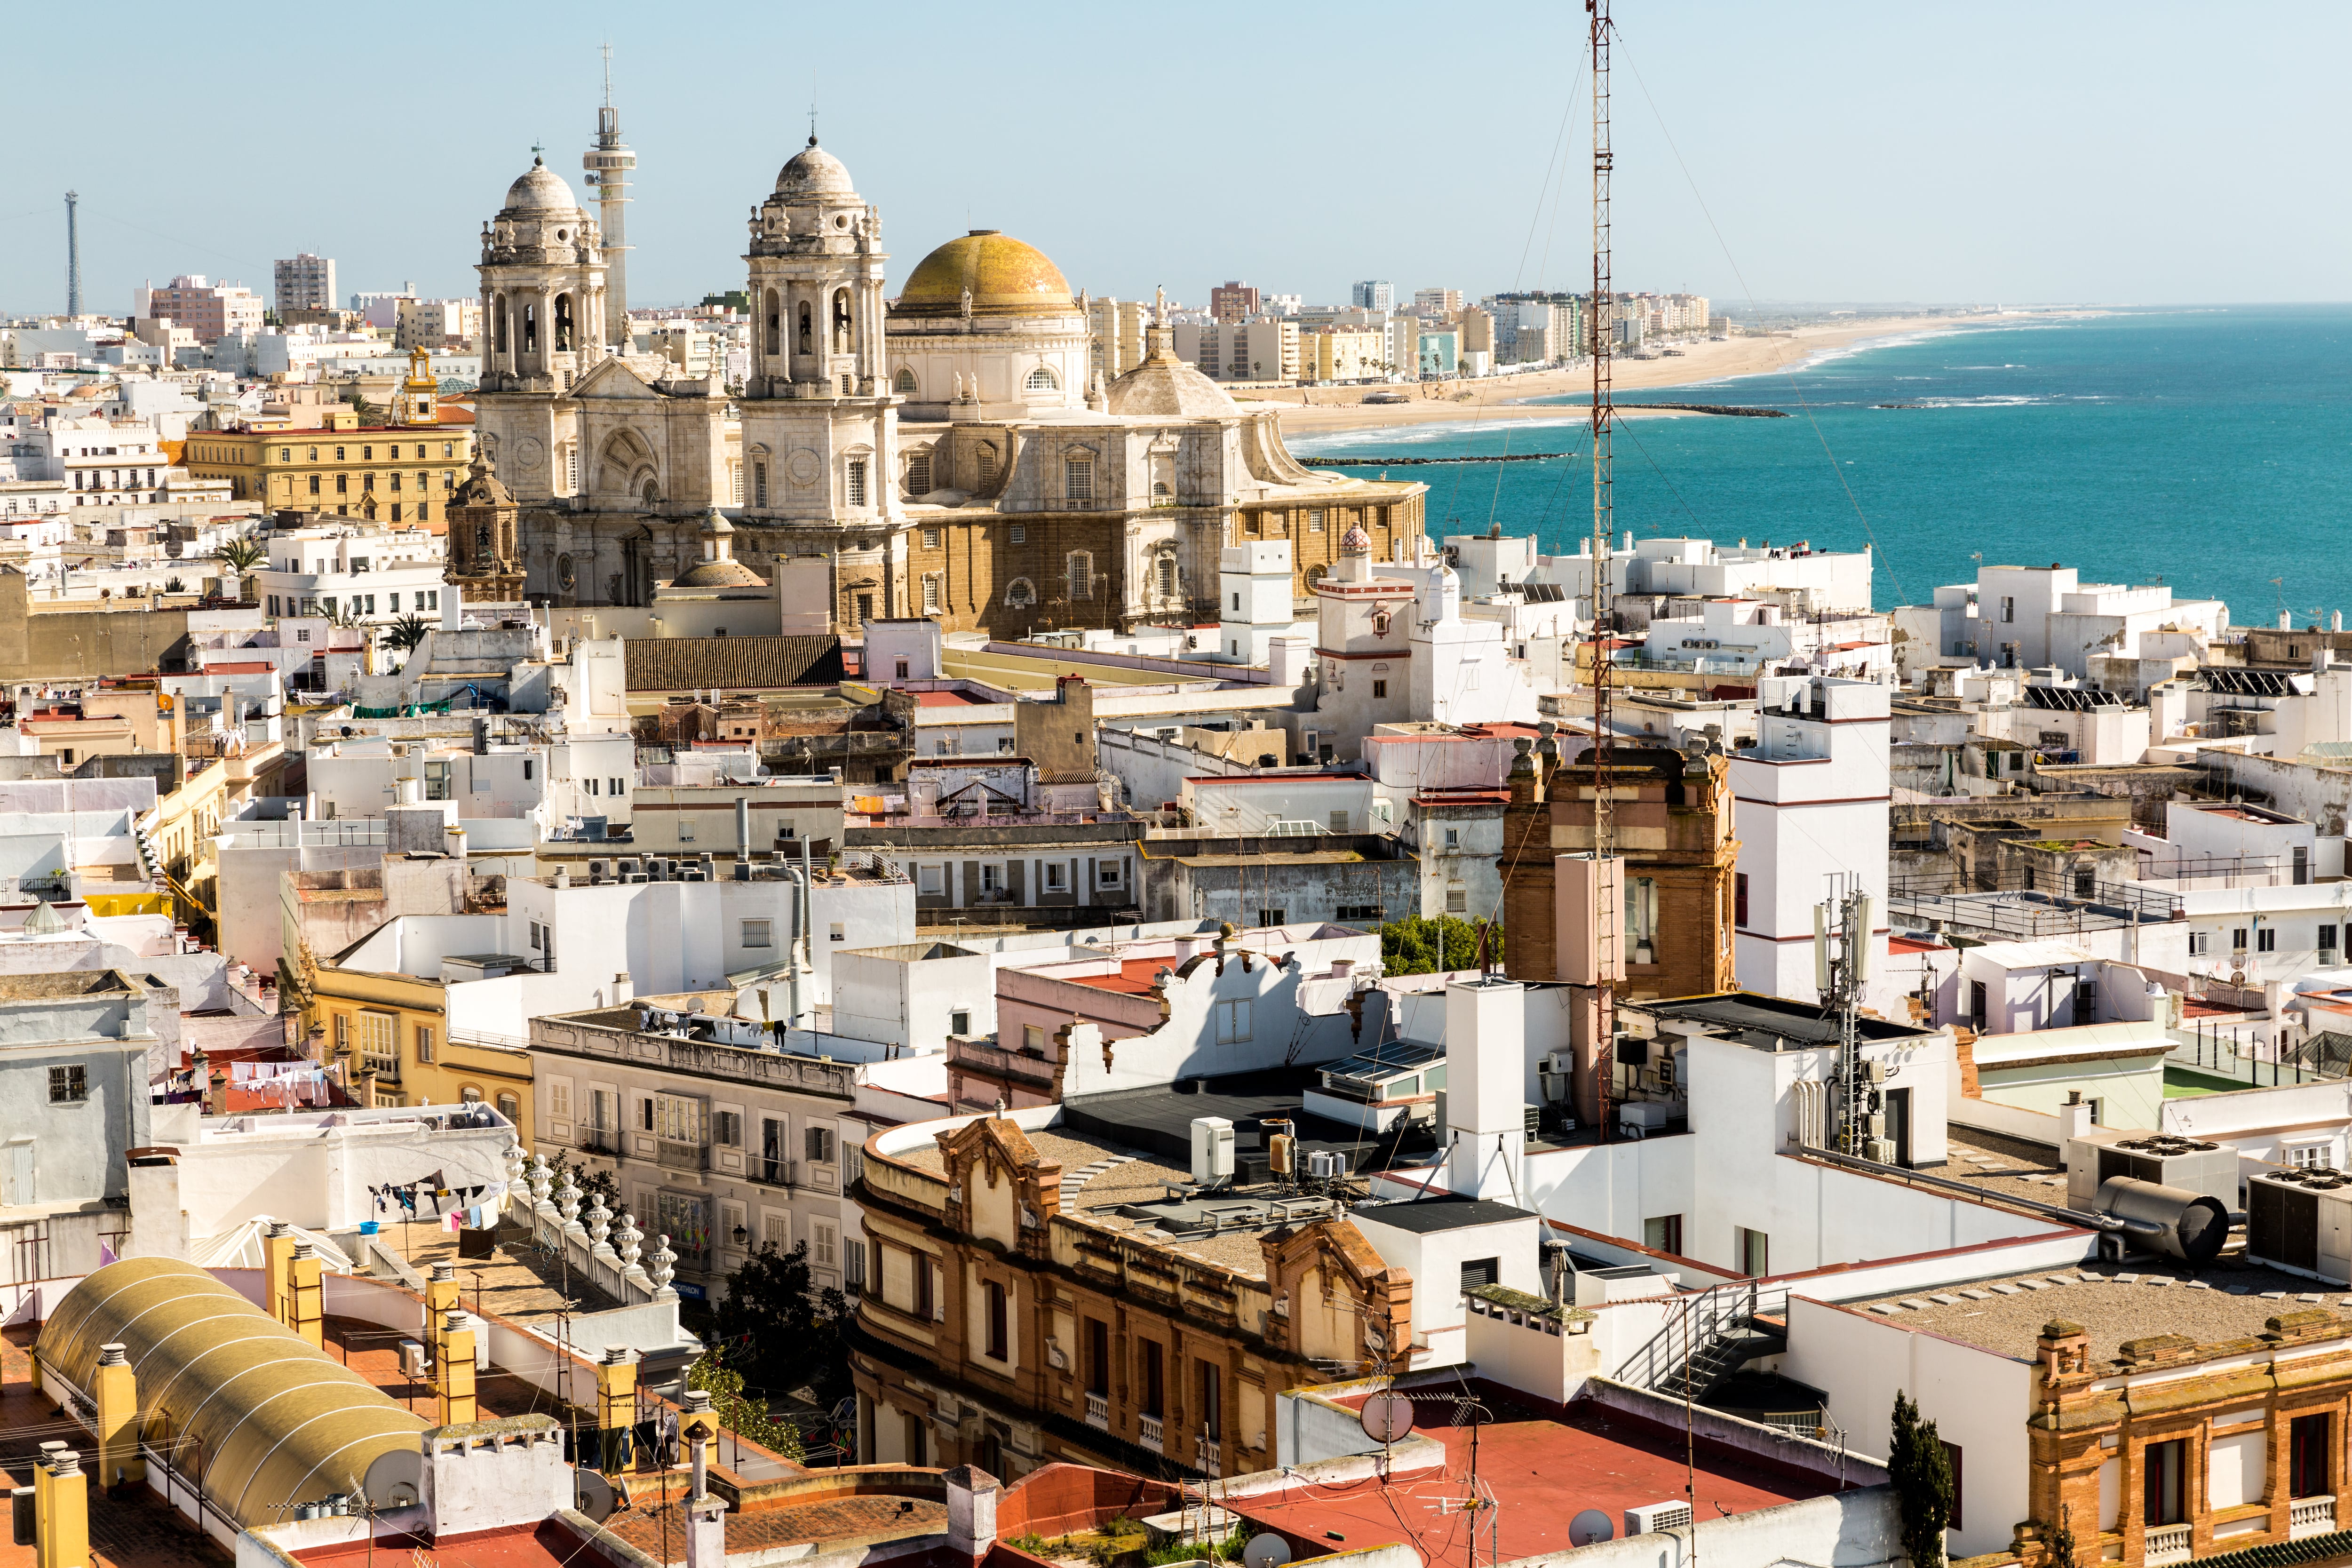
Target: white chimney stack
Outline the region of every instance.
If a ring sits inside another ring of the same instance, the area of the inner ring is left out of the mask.
[[[1445,990],[1445,1045],[1450,1184],[1456,1194],[1523,1205],[1525,1194],[1519,1171],[1524,1161],[1526,1088],[1525,988],[1518,984],[1495,976],[1448,984]]]

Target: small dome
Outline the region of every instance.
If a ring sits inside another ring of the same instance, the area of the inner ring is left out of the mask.
[[[777,195],[794,198],[830,195],[855,196],[854,185],[845,163],[818,145],[815,136],[812,135],[805,148],[788,161],[779,174],[774,189]]]
[[[533,166],[510,185],[506,201],[506,211],[576,209],[578,205],[567,183],[535,156]]]
[[[1240,415],[1240,410],[1228,393],[1193,365],[1176,358],[1154,356],[1112,383],[1106,395],[1107,411],[1113,415],[1177,417],[1201,417]]]
[[[1352,525],[1343,536],[1340,544],[1340,552],[1344,555],[1369,555],[1371,548],[1370,537],[1360,525]]]
[[[730,559],[700,563],[676,577],[668,586],[678,589],[708,589],[712,588],[765,586],[767,581],[744,563]]]
[[[1066,278],[1050,259],[1032,246],[995,230],[973,230],[934,249],[910,273],[890,311],[896,317],[953,318],[963,313],[963,296],[970,291],[971,314],[990,316],[1070,316],[1078,312]]]
[[[469,468],[467,477],[452,494],[448,504],[460,507],[481,506],[509,508],[515,505],[512,495],[497,477],[485,458],[477,452]]]

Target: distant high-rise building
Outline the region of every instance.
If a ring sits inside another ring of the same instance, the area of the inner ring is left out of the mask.
[[[1232,280],[1213,288],[1210,296],[1210,311],[1216,321],[1223,322],[1240,322],[1258,313],[1260,307],[1260,292],[1256,288],[1242,281]]]
[[[1452,318],[1458,314],[1465,298],[1460,290],[1442,288],[1426,288],[1416,290],[1413,300],[1414,314],[1424,321]]]
[[[274,310],[281,321],[295,310],[333,309],[337,294],[335,260],[306,252],[274,262]]]
[[[202,275],[180,275],[163,289],[143,288],[136,290],[135,320],[164,319],[191,331],[199,343],[209,344],[228,334],[261,330],[265,311],[260,299],[240,285],[214,284]]]
[[[1394,292],[1392,284],[1387,280],[1360,280],[1352,284],[1350,303],[1358,308],[1387,311],[1393,309]]]
[[[1288,317],[1296,317],[1304,307],[1304,297],[1300,293],[1262,295],[1260,304],[1261,314]]]

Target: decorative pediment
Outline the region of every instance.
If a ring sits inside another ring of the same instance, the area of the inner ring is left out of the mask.
[[[977,1238],[996,1243],[1009,1249],[1043,1255],[1048,1250],[1047,1228],[1060,1207],[1062,1163],[1041,1155],[1020,1126],[1003,1117],[982,1117],[938,1137],[950,1196],[950,1223]]]
[[[594,397],[649,401],[659,399],[666,395],[644,379],[622,358],[614,356],[600,361],[574,384],[570,395],[575,399]]]

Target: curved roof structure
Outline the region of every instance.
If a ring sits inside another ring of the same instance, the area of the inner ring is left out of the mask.
[[[803,150],[789,160],[781,170],[774,187],[775,194],[788,197],[806,197],[823,195],[855,196],[854,185],[846,168],[835,156],[821,148],[813,133]]]
[[[1076,316],[1078,310],[1066,279],[1052,261],[1034,247],[996,230],[973,230],[938,247],[918,263],[890,310],[898,318],[946,318],[965,315],[963,294],[971,292],[970,314],[977,316]]]
[[[533,165],[511,184],[506,199],[506,211],[556,210],[574,210],[578,205],[569,185],[536,156]]]
[[[202,1457],[189,1462],[209,1500],[242,1527],[285,1520],[289,1505],[358,1489],[372,1462],[389,1451],[421,1452],[420,1434],[429,1426],[203,1268],[172,1258],[142,1258],[115,1262],[90,1275],[59,1303],[38,1335],[40,1367],[85,1393],[94,1388],[101,1345],[121,1342],[132,1369],[144,1439],[154,1445],[190,1440]]]

